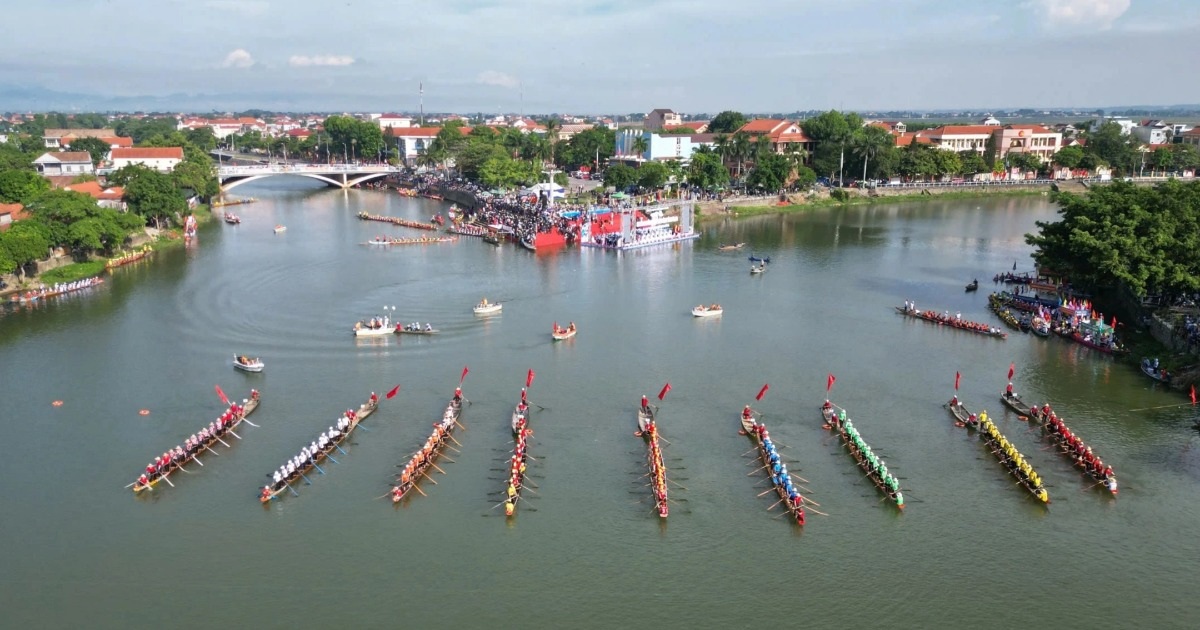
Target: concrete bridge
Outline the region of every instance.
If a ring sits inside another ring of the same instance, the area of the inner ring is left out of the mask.
[[[401,172],[404,168],[387,165],[371,165],[337,164],[326,165],[314,164],[296,164],[281,163],[273,164],[242,166],[221,166],[216,169],[222,192],[226,192],[244,183],[269,177],[282,175],[307,177],[321,181],[332,187],[347,188],[369,181],[385,177],[390,174]]]

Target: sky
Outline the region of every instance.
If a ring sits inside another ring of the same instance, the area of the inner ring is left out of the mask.
[[[422,83],[426,112],[627,113],[667,107],[679,112],[785,112],[819,109],[880,110],[1043,108],[1200,103],[1200,82],[1193,77],[1200,54],[1200,0],[184,0],[59,0],[5,3],[5,22],[11,26],[0,40],[0,109],[27,108],[42,90],[81,95],[78,107],[125,97],[168,97],[157,101],[184,110],[260,108],[291,111],[417,111]]]

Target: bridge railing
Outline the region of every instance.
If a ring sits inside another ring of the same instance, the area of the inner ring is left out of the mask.
[[[269,165],[232,166],[222,166],[217,168],[219,176],[256,175],[262,174],[303,173],[324,174],[335,173],[363,173],[402,172],[402,167],[387,165],[362,165],[342,164],[320,165],[271,164]]]

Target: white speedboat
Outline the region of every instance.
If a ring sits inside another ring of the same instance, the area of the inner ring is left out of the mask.
[[[698,317],[711,317],[720,316],[723,312],[723,308],[717,304],[709,306],[698,306],[693,308],[692,311],[693,316]]]
[[[287,227],[283,225],[276,225],[274,228],[274,233],[278,234],[283,232],[287,230]]]
[[[750,271],[751,274],[760,274],[765,272],[767,267],[765,263],[760,263],[756,264],[752,264]]]
[[[263,371],[265,365],[260,358],[250,358],[244,355],[234,355],[233,362],[233,366],[237,369],[247,372],[257,373]]]
[[[484,315],[498,313],[502,311],[502,304],[498,303],[489,303],[485,300],[473,308],[474,315]]]
[[[396,330],[399,326],[390,324],[372,326],[368,323],[360,322],[356,323],[353,329],[354,334],[358,337],[381,336],[394,334]]]

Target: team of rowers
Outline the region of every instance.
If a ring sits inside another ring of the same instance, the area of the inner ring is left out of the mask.
[[[641,406],[642,412],[648,419],[642,434],[649,444],[648,463],[652,480],[651,483],[655,499],[655,505],[660,516],[665,518],[668,514],[668,491],[665,476],[666,469],[659,444],[657,428],[647,397],[643,395],[641,399]]]
[[[358,413],[353,410],[348,410],[337,418],[334,424],[320,434],[317,439],[301,449],[299,453],[288,460],[278,469],[272,473],[272,483],[264,486],[260,497],[263,502],[270,500],[273,496],[285,487],[290,487],[290,482],[297,478],[303,477],[304,472],[317,465],[317,461],[336,448],[338,443],[342,441],[358,422]],[[368,405],[373,406],[378,403],[378,395],[372,392]]]
[[[414,323],[405,324],[401,329],[408,332],[433,332],[434,330],[431,323],[426,323],[423,329],[419,322],[412,322]]]
[[[68,293],[92,287],[102,283],[103,279],[95,277],[63,283],[56,283],[48,287],[44,284],[40,285],[38,289],[26,292],[18,296],[14,296],[11,300],[25,302]]]
[[[520,401],[515,410],[515,420],[513,427],[515,443],[513,453],[510,459],[509,466],[510,475],[507,483],[504,506],[506,515],[510,516],[514,513],[526,470],[528,440],[533,431],[528,427],[527,416],[528,409],[526,388],[522,388]]]
[[[147,466],[134,485],[135,492],[148,487],[151,483],[160,478],[165,477],[208,447],[210,443],[218,440],[226,434],[245,417],[245,406],[234,401],[223,414],[196,433],[186,438],[182,446],[178,445],[152,460]],[[251,399],[257,401],[260,395],[257,390],[251,389]]]
[[[1115,477],[1112,467],[1106,464],[1097,456],[1093,454],[1091,447],[1087,446],[1079,437],[1073,434],[1071,430],[1062,419],[1058,417],[1049,404],[1044,404],[1040,409],[1036,406],[1031,407],[1031,412],[1034,418],[1041,421],[1045,430],[1050,436],[1076,464],[1097,480],[1110,481],[1109,487],[1115,494],[1116,488]]]
[[[460,412],[463,399],[461,387],[455,389],[455,393],[453,398],[445,409],[442,419],[433,425],[434,430],[421,447],[409,460],[397,478],[398,483],[392,488],[391,492],[393,503],[398,503],[426,472],[448,440],[452,439],[451,435]]]
[[[801,525],[805,524],[804,498],[795,487],[787,470],[786,464],[781,459],[765,425],[752,420],[753,411],[748,404],[743,410],[742,415],[743,419],[752,423],[755,438],[760,448],[760,457],[768,472],[770,480],[782,500],[786,498],[788,511],[794,515],[797,523]]]
[[[357,218],[364,220],[380,221],[402,226],[430,230],[435,230],[437,226],[432,223],[423,223],[395,217],[376,215],[372,215],[364,211],[357,214]]]
[[[841,433],[856,459],[860,462],[860,466],[875,478],[889,496],[893,497],[896,504],[899,508],[904,509],[904,499],[897,480],[889,471],[884,461],[874,454],[869,444],[864,442],[843,408],[835,414],[831,401],[826,400],[822,407],[829,419],[830,424]]]
[[[952,326],[957,328],[990,335],[1001,335],[1004,333],[999,329],[985,324],[962,319],[960,312],[951,317],[948,311],[940,314],[926,310],[922,311],[915,308],[915,303],[905,300],[904,305],[904,313],[912,315],[933,322]]]
[[[1049,503],[1048,494],[1037,472],[1029,465],[1021,454],[996,427],[988,416],[986,411],[981,411],[978,418],[979,425],[984,433],[984,440],[1007,468],[1027,485],[1036,497],[1044,503]]]
[[[106,261],[105,267],[109,269],[132,263],[143,258],[153,251],[151,247],[147,245],[140,249],[117,257],[112,258]]]

